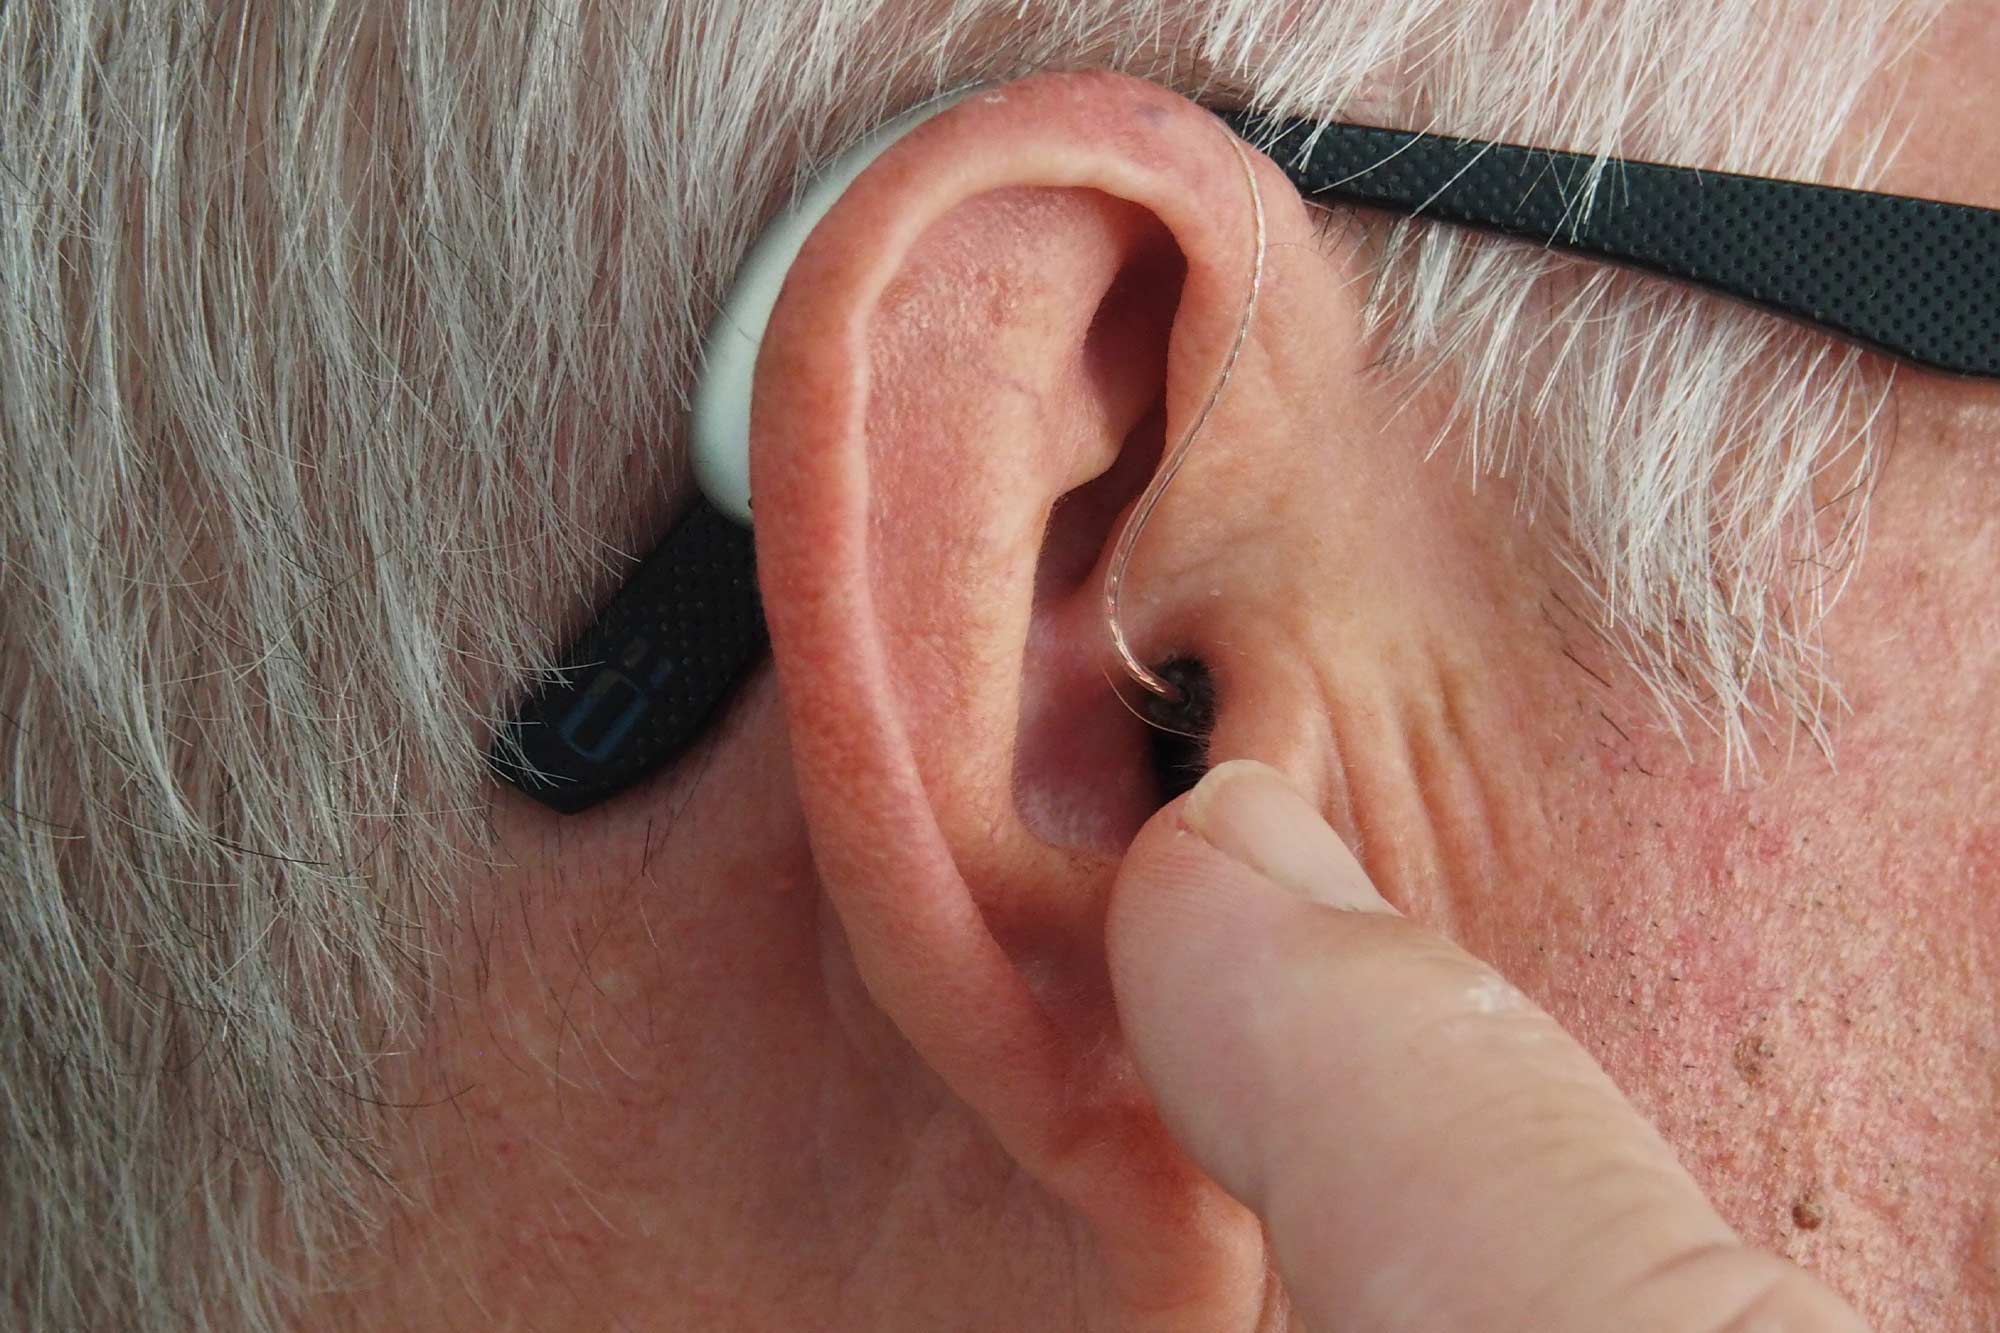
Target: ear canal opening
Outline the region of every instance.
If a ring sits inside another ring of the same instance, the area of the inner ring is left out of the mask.
[[[1163,804],[1185,793],[1198,783],[1209,768],[1210,743],[1216,720],[1217,696],[1213,674],[1199,658],[1181,654],[1155,667],[1155,672],[1177,691],[1171,699],[1146,695],[1139,710],[1154,729],[1148,735],[1148,751]]]

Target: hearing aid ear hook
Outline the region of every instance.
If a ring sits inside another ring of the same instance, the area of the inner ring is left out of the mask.
[[[833,163],[779,213],[749,252],[709,333],[690,412],[691,461],[696,482],[715,508],[747,527],[752,521],[748,454],[751,389],[758,354],[781,288],[807,237],[866,168],[919,125],[979,90],[983,85],[947,93],[884,124]],[[1162,701],[1179,701],[1182,691],[1137,660],[1128,643],[1119,612],[1123,586],[1137,541],[1227,387],[1245,342],[1260,294],[1265,268],[1266,228],[1264,205],[1251,163],[1236,135],[1218,125],[1242,167],[1253,210],[1255,237],[1251,281],[1233,342],[1203,406],[1152,479],[1121,532],[1106,579],[1103,603],[1112,641],[1123,669],[1137,684]]]
[[[1252,163],[1236,135],[1224,127],[1220,129],[1240,163],[1248,189],[1254,224],[1254,243],[1250,282],[1233,340],[1203,404],[1147,486],[1121,531],[1107,573],[1104,588],[1104,609],[1113,644],[1123,669],[1135,682],[1165,705],[1168,713],[1182,704],[1213,712],[1213,699],[1201,700],[1140,662],[1129,646],[1120,613],[1123,586],[1136,545],[1166,491],[1182,467],[1231,380],[1252,323],[1264,280],[1267,242],[1265,208]],[[1145,716],[1156,725],[1165,726],[1157,709],[1148,708]]]

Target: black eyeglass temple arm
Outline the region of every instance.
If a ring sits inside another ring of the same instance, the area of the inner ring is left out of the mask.
[[[1498,232],[1688,282],[1813,325],[1921,366],[1966,376],[2000,376],[2000,210],[1634,161],[1596,159],[1583,155],[1364,126],[1224,112],[1224,122],[1273,158],[1305,196]]]
[[[489,760],[498,776],[544,804],[564,813],[578,813],[632,786],[670,762],[701,737],[730,696],[765,655],[767,642],[750,532],[698,496],[660,545],[645,559],[564,657],[564,669],[527,700],[495,739]]]

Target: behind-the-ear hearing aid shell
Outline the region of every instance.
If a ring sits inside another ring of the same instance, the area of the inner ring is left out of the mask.
[[[783,208],[750,250],[707,337],[701,373],[691,399],[690,438],[692,469],[698,485],[714,507],[746,526],[752,522],[748,451],[752,382],[758,355],[777,297],[806,239],[863,171],[914,128],[960,101],[973,90],[965,89],[941,96],[888,122],[840,157]]]

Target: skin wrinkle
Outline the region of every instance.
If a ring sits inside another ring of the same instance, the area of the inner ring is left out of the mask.
[[[1430,838],[1436,843],[1434,881],[1447,882],[1441,868],[1449,865],[1452,894],[1432,897],[1442,910],[1425,922],[1449,935],[1458,929],[1456,904],[1484,899],[1500,887],[1497,846],[1508,824],[1494,816],[1501,807],[1489,801],[1486,756],[1504,751],[1497,738],[1470,734],[1461,714],[1466,705],[1451,667],[1441,665],[1422,703],[1429,702],[1432,711],[1413,726],[1411,776],[1420,806],[1431,816]]]

